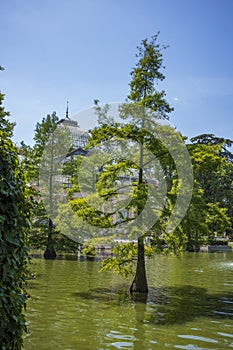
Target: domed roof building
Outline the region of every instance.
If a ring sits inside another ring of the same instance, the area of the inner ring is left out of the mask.
[[[70,119],[69,114],[68,106],[68,102],[67,101],[66,117],[60,120],[59,122],[62,126],[63,125],[69,129],[74,143],[73,142],[74,149],[70,155],[69,153],[69,156],[74,155],[79,155],[77,154],[86,155],[88,151],[84,150],[89,138],[89,133],[82,128],[81,128],[76,120],[74,120]]]

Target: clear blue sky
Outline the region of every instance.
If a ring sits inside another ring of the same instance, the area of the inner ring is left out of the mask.
[[[157,88],[166,90],[168,100],[175,109],[170,118],[173,125],[184,134],[190,137],[206,132],[233,139],[233,4],[233,0],[66,0],[12,0],[2,2],[0,16],[1,49],[0,64],[5,67],[5,71],[0,73],[0,90],[7,95],[4,104],[11,114],[11,119],[17,123],[14,140],[18,142],[22,140],[31,144],[35,124],[48,114],[56,111],[59,117],[64,117],[67,99],[70,104],[70,116],[93,105],[93,100],[97,97],[102,103],[124,101],[129,91],[130,73],[136,62],[136,47],[141,40],[160,31],[159,42],[170,46],[164,53],[166,80]],[[82,127],[87,128],[85,118],[79,121]]]

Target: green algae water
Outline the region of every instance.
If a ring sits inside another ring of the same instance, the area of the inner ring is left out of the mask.
[[[188,350],[205,349],[233,349],[233,253],[188,253],[181,258],[156,256],[152,259],[147,261],[147,273],[149,288],[149,293],[145,301],[138,297],[132,298],[127,291],[131,280],[124,280],[110,272],[99,273],[100,263],[92,261],[62,260],[47,261],[43,259],[33,259],[30,268],[37,275],[36,279],[29,281],[28,286],[29,297],[26,313],[28,328],[28,332],[24,340],[24,350],[78,350],[133,349],[137,350],[164,349],[184,349]]]

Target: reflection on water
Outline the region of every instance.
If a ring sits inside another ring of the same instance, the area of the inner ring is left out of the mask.
[[[83,262],[72,260],[64,260],[46,261],[42,259],[34,259],[31,269],[38,274],[38,278],[29,282],[28,290],[31,296],[28,302],[27,314],[29,333],[25,338],[24,346],[25,350],[65,349],[74,350],[131,349],[140,350],[176,348],[181,349],[233,349],[233,286],[232,253],[214,254],[193,254],[187,254],[180,259],[172,257],[167,258],[159,256],[147,261],[149,292],[148,296],[143,298],[139,294],[132,297],[128,292],[129,281],[125,281],[109,272],[98,273],[100,266],[98,262]]]

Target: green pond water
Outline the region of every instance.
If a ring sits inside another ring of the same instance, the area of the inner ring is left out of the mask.
[[[163,257],[159,256],[147,261],[147,276],[150,290],[146,300],[134,299],[126,292],[131,280],[124,280],[110,272],[99,273],[100,263],[74,260],[59,259],[52,261],[37,259],[32,259],[31,271],[36,272],[37,278],[28,282],[28,290],[30,297],[27,303],[27,309],[26,313],[29,333],[25,336],[24,345],[24,350],[54,350],[58,349],[67,350],[133,349],[137,350],[164,349],[185,349],[189,350],[204,349],[233,349],[233,253],[187,253],[180,259],[173,257]]]

